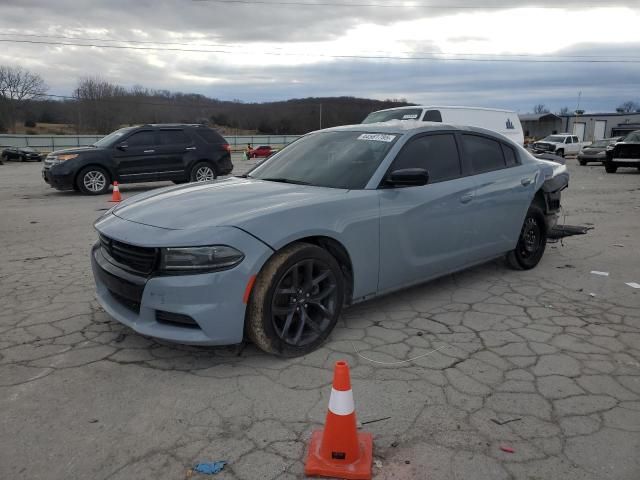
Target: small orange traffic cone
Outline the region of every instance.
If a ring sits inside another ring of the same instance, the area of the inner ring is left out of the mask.
[[[119,189],[118,181],[114,181],[113,184],[112,197],[110,201],[110,202],[114,202],[116,203],[121,201],[122,199]]]
[[[352,480],[367,480],[372,478],[373,442],[371,433],[357,432],[355,410],[348,364],[344,361],[338,361],[335,366],[333,383],[324,430],[313,431],[305,466],[305,475],[336,477]]]

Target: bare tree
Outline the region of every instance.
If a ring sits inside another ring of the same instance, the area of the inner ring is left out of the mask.
[[[84,77],[79,80],[78,85],[74,92],[74,96],[77,100],[78,106],[78,130],[88,128],[95,133],[106,134],[113,130],[122,123],[123,111],[128,106],[125,102],[126,90],[122,87],[108,82],[98,77]]]
[[[12,132],[15,131],[16,116],[19,109],[25,101],[37,99],[47,93],[48,88],[43,79],[37,74],[31,72],[20,67],[0,66],[0,103],[2,114],[6,119]]]
[[[559,115],[565,115],[569,114],[569,107],[565,106],[559,110]]]
[[[544,104],[536,104],[534,107],[533,111],[535,114],[539,114],[548,113],[550,112],[546,107]]]
[[[625,113],[632,112],[636,112],[640,110],[640,104],[634,101],[630,100],[628,100],[619,105],[617,108],[618,111],[627,112]]]

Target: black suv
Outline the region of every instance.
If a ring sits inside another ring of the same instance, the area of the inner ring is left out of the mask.
[[[621,141],[607,147],[606,150],[606,158],[604,162],[605,169],[607,173],[615,173],[619,167],[636,167],[640,171],[640,129],[630,133]]]
[[[229,145],[221,135],[213,130],[201,125],[171,124],[152,124],[140,126],[123,128],[108,135],[91,146],[51,152],[45,159],[42,174],[44,179],[50,186],[60,190],[76,190],[88,194],[101,194],[107,192],[112,182],[131,183],[170,180],[176,183],[212,180],[219,175],[229,174],[233,169]]]

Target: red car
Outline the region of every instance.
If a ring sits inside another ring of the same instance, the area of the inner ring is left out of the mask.
[[[268,146],[259,146],[256,148],[251,150],[250,154],[251,158],[262,157],[266,157],[270,156],[274,152],[271,147],[271,146],[266,145]]]

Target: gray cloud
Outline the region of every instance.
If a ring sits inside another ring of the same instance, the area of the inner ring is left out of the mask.
[[[70,94],[80,76],[97,75],[125,86],[140,84],[152,88],[196,92],[224,99],[240,98],[246,101],[263,101],[310,96],[348,95],[379,98],[403,98],[420,103],[502,106],[527,111],[540,101],[555,110],[563,106],[575,107],[578,91],[582,91],[583,107],[594,110],[611,110],[624,99],[638,99],[637,86],[640,82],[640,64],[508,63],[335,59],[321,58],[315,63],[299,65],[264,66],[259,60],[251,65],[234,66],[232,55],[190,55],[172,52],[121,50],[3,43],[0,47],[0,64],[20,64],[41,74],[57,94]],[[0,32],[61,35],[106,38],[189,42],[190,38],[203,37],[207,43],[237,43],[249,48],[257,41],[276,41],[285,48],[295,42],[338,39],[350,28],[365,23],[388,25],[405,20],[449,14],[448,10],[326,7],[239,6],[177,0],[95,1],[90,7],[71,0],[7,0],[0,7]],[[555,55],[636,55],[639,45],[592,44],[575,46]],[[513,7],[512,2],[484,1],[483,5]],[[619,5],[638,7],[638,2],[608,2],[606,6]],[[462,31],[453,39],[460,42],[474,40]],[[550,34],[547,30],[538,32],[534,29],[527,33],[535,43],[537,34]],[[570,0],[562,4],[567,7],[583,6],[584,2]],[[420,51],[435,51],[433,45],[420,45]],[[534,5],[557,5],[556,1],[542,1]]]

